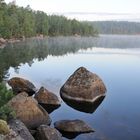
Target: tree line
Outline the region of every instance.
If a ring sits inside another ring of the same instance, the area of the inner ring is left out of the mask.
[[[94,22],[85,22],[90,24],[88,25],[91,25],[96,28],[97,28],[98,32],[101,34],[140,34],[140,22],[136,22],[120,21],[98,21]]]
[[[74,19],[72,20],[65,18],[67,17],[62,16],[52,15],[48,15],[45,13],[41,11],[35,11],[30,8],[30,6],[25,7],[27,8],[19,7],[11,3],[9,4],[7,4],[3,1],[5,0],[0,0],[0,36],[4,38],[19,38],[25,36],[25,37],[29,37],[42,34],[45,35],[54,36],[59,35],[63,35],[67,36],[68,35],[76,35],[74,34],[85,36],[92,36],[96,35],[97,32],[96,31],[92,26],[85,23],[80,22]]]

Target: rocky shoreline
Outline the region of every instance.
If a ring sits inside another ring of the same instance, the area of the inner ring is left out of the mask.
[[[24,38],[20,39],[12,38],[13,39],[8,39],[0,38],[0,48],[6,47],[4,46],[8,43],[14,43],[19,42],[24,40]]]
[[[24,36],[20,38],[17,38],[5,39],[1,37],[0,38],[0,48],[3,48],[7,45],[5,44],[11,43],[15,43],[23,41],[25,41],[25,39],[28,39],[24,37]],[[33,37],[30,38],[33,38],[42,39],[46,37],[47,36],[45,36],[41,34]]]
[[[54,123],[54,128],[50,127],[51,121],[49,114],[56,109],[61,106],[61,102],[59,98],[53,93],[46,89],[47,88],[41,87],[38,91],[33,83],[25,79],[17,77],[14,77],[7,82],[12,88],[12,89],[15,94],[15,96],[6,104],[15,111],[16,115],[16,119],[11,119],[6,122],[0,119],[0,139],[5,140],[61,140],[62,136],[70,139],[74,138],[80,134],[85,133],[93,133],[94,129],[92,128],[85,122],[76,118],[73,120],[59,120]],[[68,106],[71,101],[75,104],[70,104],[70,106],[77,109],[81,111],[80,109],[75,107],[77,104],[81,103],[81,108],[88,103],[88,110],[94,106],[94,111],[98,106],[101,102],[99,102],[97,106],[97,100],[101,98],[101,97],[105,97],[106,88],[102,80],[95,74],[89,71],[85,67],[81,67],[75,71],[68,79],[65,84],[61,87],[60,92],[61,97],[66,103]],[[93,111],[89,111],[82,110],[83,112],[92,113]],[[94,104],[96,101],[96,105]]]

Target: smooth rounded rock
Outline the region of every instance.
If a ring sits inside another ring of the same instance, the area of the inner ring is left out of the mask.
[[[35,94],[35,98],[41,106],[45,108],[49,114],[50,112],[51,114],[51,112],[59,107],[60,107],[61,103],[58,98],[55,94],[49,91],[43,87],[41,87],[39,91]]]
[[[51,120],[47,112],[39,105],[38,104],[36,100],[32,97],[28,97],[28,94],[24,92],[21,93],[12,98],[8,103],[8,104],[16,113],[17,118],[21,120],[29,129],[34,129],[38,127],[42,124],[50,124],[51,122]]]
[[[84,133],[88,133],[93,132],[95,131],[87,124],[83,121],[81,120],[75,119],[77,120],[61,120],[54,123],[54,127],[61,132],[63,136],[69,138],[74,138],[80,134]]]
[[[94,132],[94,130],[88,125],[83,121],[81,120],[75,119],[77,120],[61,120],[54,123],[55,128],[61,131],[70,132],[85,133],[90,132]]]
[[[32,85],[34,84],[29,81],[25,79],[17,77],[15,77],[11,78],[8,82],[8,84],[12,87],[13,91],[13,92],[17,94],[21,92],[25,92],[28,93],[29,96],[33,95],[36,91],[36,89],[34,85]]]

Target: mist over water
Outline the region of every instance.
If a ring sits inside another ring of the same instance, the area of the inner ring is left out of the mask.
[[[63,15],[71,19],[75,19],[74,18],[81,21],[123,21],[136,22],[140,22],[140,13],[106,13],[90,12],[67,12],[61,13],[57,12],[59,13],[48,13],[51,14]]]

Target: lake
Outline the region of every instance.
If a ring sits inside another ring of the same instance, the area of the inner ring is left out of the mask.
[[[82,134],[76,137],[75,140],[140,140],[140,70],[140,36],[133,35],[129,36],[125,35],[100,35],[100,37],[92,38],[94,37],[49,37],[45,39],[27,39],[26,41],[13,44],[9,44],[4,48],[0,50],[0,81],[9,79],[16,76],[25,78],[33,82],[38,89],[42,86],[53,92],[60,97],[59,91],[62,86],[72,73],[78,68],[82,66],[86,67],[90,71],[100,76],[106,85],[107,89],[106,97],[94,113],[86,113],[78,111],[67,105],[62,101],[62,106],[50,114],[50,116],[52,119],[52,127],[54,122],[63,119],[81,119],[86,122],[96,130],[94,133]]]

